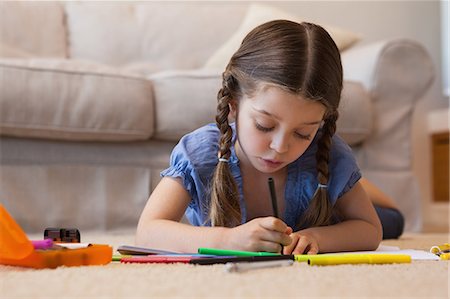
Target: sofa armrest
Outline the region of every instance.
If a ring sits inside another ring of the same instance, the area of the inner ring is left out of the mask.
[[[371,99],[368,93],[361,83],[350,81],[344,81],[340,104],[339,107],[339,117],[337,121],[337,129],[336,133],[340,135],[350,146],[358,146],[366,141],[366,139],[371,136],[373,128],[373,116]]]
[[[402,39],[393,39],[350,49],[342,54],[342,58],[345,80],[361,82],[369,93],[372,100],[374,118],[373,133],[363,145],[362,153],[358,158],[362,168],[374,170],[410,170],[412,166],[411,132],[413,111],[417,103],[427,91],[434,79],[434,68],[431,58],[423,46],[414,41]]]
[[[352,48],[342,53],[342,60],[344,71],[344,79],[361,82],[368,91],[379,91],[389,88],[393,91],[397,90],[401,87],[412,93],[417,93],[417,98],[421,96],[431,84],[434,78],[434,67],[431,59],[426,49],[419,43],[415,41],[406,39],[391,39]],[[399,83],[404,83],[400,86],[399,87]]]

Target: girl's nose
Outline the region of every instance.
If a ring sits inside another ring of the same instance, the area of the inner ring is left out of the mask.
[[[281,134],[281,133],[273,136],[270,146],[271,149],[274,150],[279,153],[284,153],[288,151],[289,147],[289,137],[285,135],[287,134]]]

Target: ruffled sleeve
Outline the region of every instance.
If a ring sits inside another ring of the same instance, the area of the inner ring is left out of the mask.
[[[337,135],[333,136],[333,143],[331,152],[330,167],[330,174],[331,174],[329,183],[330,187],[329,191],[330,199],[333,204],[353,187],[361,178],[361,173],[351,148],[344,142],[342,138]]]
[[[209,186],[217,161],[217,153],[218,147],[217,143],[219,135],[215,125],[210,124],[182,137],[171,153],[169,167],[159,174],[163,177],[169,177],[180,178],[183,186],[191,197],[191,201],[186,212],[187,219],[194,225],[204,225],[207,219],[210,196],[208,194]]]

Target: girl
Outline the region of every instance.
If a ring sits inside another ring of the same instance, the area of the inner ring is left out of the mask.
[[[245,37],[240,47],[232,57],[223,75],[223,85],[218,94],[216,125],[210,124],[184,136],[173,150],[169,168],[161,173],[163,178],[151,195],[143,211],[137,228],[136,243],[143,246],[183,252],[196,252],[198,247],[208,247],[256,251],[280,252],[294,254],[377,249],[382,237],[382,227],[373,206],[360,182],[361,176],[350,148],[335,133],[343,76],[339,50],[329,35],[322,27],[312,24],[278,20],[259,25]],[[273,217],[272,205],[267,181],[269,177],[274,178],[280,218]],[[179,222],[186,210],[186,216],[193,226]],[[228,119],[236,119],[232,124]]]

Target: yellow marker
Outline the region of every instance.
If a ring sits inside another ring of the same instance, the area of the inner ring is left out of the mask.
[[[439,255],[440,259],[443,260],[450,260],[450,253],[443,253]]]
[[[352,264],[381,264],[404,263],[411,263],[411,256],[402,254],[352,254],[330,254],[308,255],[295,255],[295,260],[301,262],[308,262],[309,265],[329,265]]]
[[[439,256],[441,260],[449,260],[450,258],[450,245],[449,243],[445,243],[445,244],[431,247],[430,252]]]

